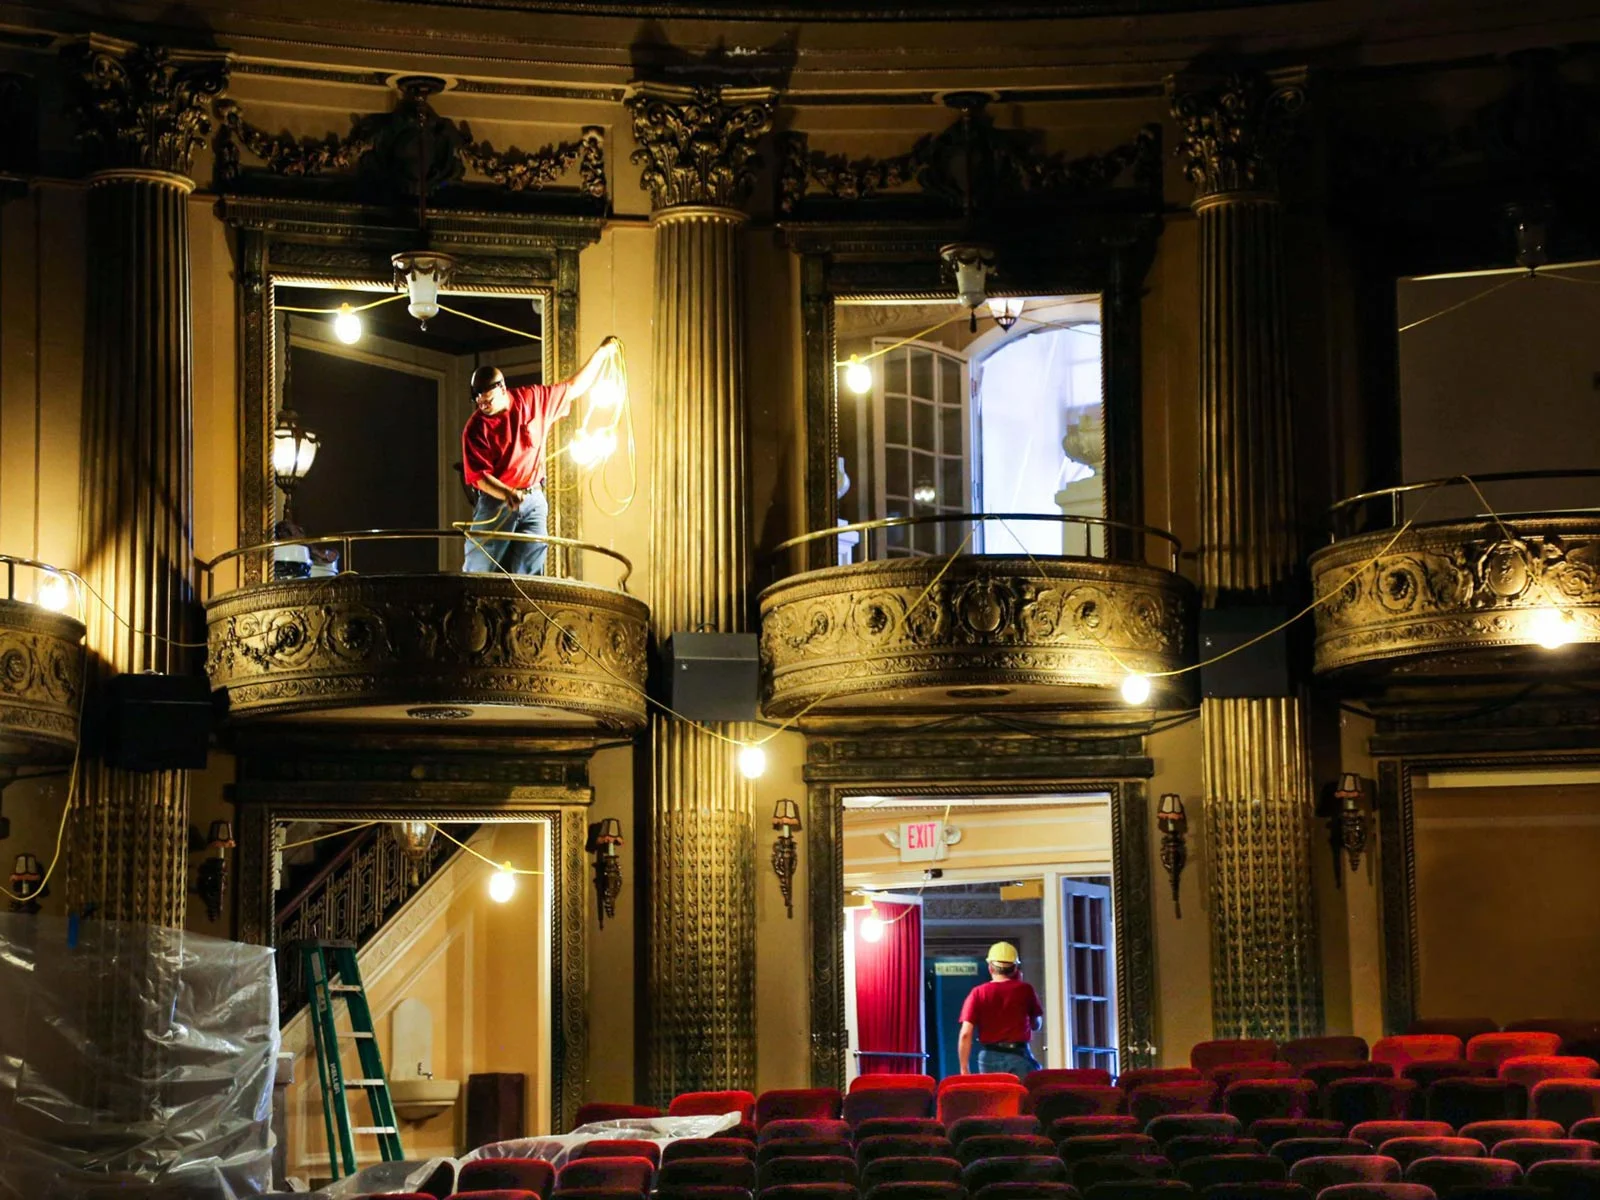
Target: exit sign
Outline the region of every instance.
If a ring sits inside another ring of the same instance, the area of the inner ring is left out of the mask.
[[[901,822],[899,845],[901,862],[930,861],[944,859],[946,850],[944,821],[936,820]]]

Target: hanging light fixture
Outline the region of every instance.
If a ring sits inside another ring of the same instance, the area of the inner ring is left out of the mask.
[[[410,887],[420,886],[421,872],[428,862],[436,833],[433,823],[423,820],[394,822],[391,831],[407,862]]]
[[[976,242],[960,242],[944,245],[939,252],[947,270],[953,275],[958,302],[971,312],[970,330],[976,332],[977,308],[986,300],[988,278],[993,269],[996,255],[992,246]]]
[[[924,478],[918,480],[913,489],[912,498],[915,503],[926,506],[931,506],[936,502],[937,496],[936,488],[931,480]]]
[[[440,312],[439,292],[452,284],[459,263],[453,255],[430,249],[415,249],[392,255],[395,288],[404,287],[409,295],[408,311],[426,331],[428,321]],[[409,76],[397,81],[397,85],[416,115],[418,140],[417,205],[419,236],[425,247],[428,240],[426,206],[431,149],[429,97],[446,89],[446,80],[429,76]]]
[[[44,884],[42,867],[38,859],[32,853],[20,853],[15,857],[13,870],[10,876],[10,890],[18,898],[11,901],[9,907],[12,912],[33,915],[40,911],[39,901],[50,893]]]
[[[844,367],[844,382],[848,390],[857,395],[864,395],[871,391],[873,386],[873,377],[870,365],[860,360],[859,355],[852,355]]]
[[[1024,311],[1025,301],[1023,297],[989,297],[987,303],[990,314],[1000,329],[1008,331],[1014,326]]]
[[[342,303],[332,322],[333,332],[340,342],[347,345],[354,344],[360,340],[363,330],[362,320],[349,303]]]

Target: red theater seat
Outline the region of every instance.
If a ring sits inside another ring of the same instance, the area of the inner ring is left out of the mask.
[[[1421,1018],[1411,1021],[1406,1034],[1445,1034],[1458,1037],[1464,1043],[1482,1033],[1496,1032],[1499,1028],[1493,1019],[1486,1017],[1438,1017],[1434,1018]]]
[[[1045,1130],[1045,1135],[1058,1144],[1063,1140],[1074,1137],[1108,1134],[1138,1133],[1140,1129],[1137,1119],[1128,1115],[1111,1116],[1065,1117],[1054,1120]]]
[[[1111,1072],[1096,1068],[1042,1068],[1031,1071],[1024,1080],[1024,1086],[1031,1092],[1048,1085],[1069,1085],[1103,1087],[1112,1085]]]
[[[1395,1066],[1390,1063],[1365,1060],[1320,1061],[1300,1068],[1299,1077],[1310,1080],[1321,1089],[1336,1080],[1351,1078],[1370,1078],[1391,1079],[1396,1076]]]
[[[794,1120],[835,1120],[840,1117],[842,1097],[835,1088],[773,1090],[762,1093],[756,1100],[754,1122],[758,1132],[770,1121],[783,1119]]]
[[[1344,1136],[1345,1128],[1341,1122],[1312,1118],[1263,1118],[1251,1123],[1247,1131],[1249,1136],[1258,1140],[1269,1150],[1278,1142],[1290,1138],[1335,1138]]]
[[[831,1182],[775,1184],[762,1190],[760,1200],[857,1200],[858,1192],[856,1184]]]
[[[857,1076],[849,1085],[849,1094],[883,1088],[896,1089],[917,1088],[934,1093],[938,1085],[933,1076],[924,1074],[868,1073]]]
[[[848,1140],[833,1138],[778,1138],[758,1144],[756,1161],[759,1166],[780,1157],[798,1157],[813,1158],[842,1157],[855,1161],[855,1149]]]
[[[1054,1144],[1041,1135],[995,1134],[981,1134],[967,1137],[955,1145],[956,1157],[964,1167],[983,1158],[1049,1155],[1056,1153]]]
[[[1371,1057],[1366,1039],[1351,1035],[1330,1035],[1291,1040],[1279,1046],[1277,1057],[1300,1068],[1316,1063],[1366,1060]]]
[[[653,1166],[659,1167],[661,1159],[661,1148],[656,1142],[632,1139],[595,1139],[575,1148],[568,1156],[569,1161],[588,1158],[619,1157],[641,1157],[649,1159]]]
[[[1130,1092],[1137,1087],[1155,1084],[1205,1082],[1205,1076],[1199,1071],[1191,1067],[1171,1067],[1169,1068],[1135,1068],[1121,1073],[1115,1080],[1115,1084],[1126,1092]]]
[[[1538,1120],[1503,1120],[1495,1119],[1464,1124],[1459,1128],[1458,1137],[1476,1139],[1488,1151],[1499,1142],[1510,1139],[1561,1139],[1565,1132],[1557,1123]]]
[[[1067,1167],[1058,1157],[1041,1155],[991,1158],[975,1162],[963,1168],[963,1183],[969,1193],[976,1193],[986,1186],[996,1183],[1069,1183]]]
[[[1194,1158],[1244,1154],[1249,1155],[1259,1155],[1267,1152],[1259,1141],[1246,1137],[1195,1135],[1184,1135],[1171,1138],[1158,1151],[1170,1160],[1175,1168]],[[1149,1150],[1143,1152],[1152,1153],[1156,1151]]]
[[[1576,1056],[1545,1056],[1531,1055],[1508,1058],[1499,1063],[1497,1071],[1498,1077],[1520,1083],[1531,1090],[1536,1084],[1549,1080],[1575,1080],[1600,1078],[1600,1064],[1590,1057]]]
[[[1555,1056],[1560,1052],[1561,1040],[1558,1034],[1534,1031],[1508,1033],[1502,1032],[1478,1034],[1466,1043],[1465,1057],[1469,1061],[1490,1063],[1497,1068],[1505,1059],[1527,1056]]]
[[[1036,1181],[1032,1182],[999,1182],[988,1184],[972,1196],[970,1200],[1079,1200],[1080,1194],[1077,1189],[1066,1183]]]
[[[1345,1078],[1329,1082],[1321,1091],[1322,1116],[1341,1122],[1348,1127],[1370,1121],[1406,1119],[1412,1113],[1419,1088],[1417,1082],[1407,1079],[1363,1078]]]
[[[863,1091],[853,1091],[844,1099],[842,1106],[842,1118],[853,1127],[858,1127],[863,1121],[884,1118],[931,1118],[935,1112],[933,1088],[871,1088]]]
[[[950,1159],[955,1159],[954,1145],[941,1133],[939,1136],[919,1135],[898,1135],[876,1136],[864,1139],[858,1142],[856,1156],[858,1167],[863,1168],[880,1158],[897,1158],[924,1157]]]
[[[759,1145],[780,1140],[828,1140],[849,1142],[852,1136],[852,1129],[845,1121],[833,1119],[780,1119],[772,1120],[762,1127],[757,1139]]]
[[[1155,1155],[1161,1152],[1154,1139],[1146,1135],[1124,1133],[1077,1136],[1064,1139],[1057,1144],[1055,1151],[1062,1160],[1070,1165],[1088,1158],[1121,1154],[1144,1155]]]
[[[1185,1200],[1196,1195],[1193,1188],[1177,1179],[1167,1178],[1107,1180],[1088,1187],[1083,1192],[1084,1200]]]
[[[790,1156],[773,1158],[758,1167],[758,1190],[765,1194],[769,1188],[782,1185],[823,1183],[842,1184],[856,1188],[858,1176],[855,1162],[849,1158],[831,1157]]]
[[[859,1187],[864,1192],[871,1192],[874,1188],[887,1183],[940,1183],[961,1184],[962,1164],[950,1158],[919,1155],[917,1156],[879,1158],[859,1168]]]
[[[1461,1060],[1464,1056],[1464,1044],[1460,1038],[1449,1034],[1414,1034],[1387,1037],[1379,1040],[1372,1048],[1370,1055],[1371,1061],[1392,1063],[1397,1068],[1414,1061]]]
[[[554,1193],[558,1195],[572,1189],[595,1189],[648,1194],[655,1174],[655,1165],[647,1158],[620,1157],[571,1160],[556,1173]],[[458,1187],[470,1186],[477,1177],[468,1175],[470,1167],[493,1165],[497,1160],[479,1160],[462,1166]]]
[[[1242,1062],[1227,1063],[1210,1069],[1207,1073],[1208,1079],[1219,1088],[1244,1080],[1268,1080],[1297,1078],[1300,1072],[1292,1063],[1276,1060],[1254,1060]]]
[[[1207,1186],[1200,1194],[1206,1200],[1314,1200],[1311,1193],[1301,1185],[1286,1181],[1259,1181],[1247,1183],[1220,1183]]]
[[[746,1158],[754,1162],[757,1148],[755,1143],[747,1140],[723,1137],[679,1138],[667,1143],[662,1150],[661,1160],[662,1164],[693,1159],[720,1158]]]
[[[1438,1200],[1431,1188],[1419,1184],[1391,1183],[1358,1183],[1334,1185],[1317,1194],[1317,1200]]]
[[[1402,1175],[1401,1168],[1394,1159],[1379,1155],[1340,1155],[1304,1158],[1298,1161],[1290,1171],[1290,1179],[1305,1186],[1315,1194],[1328,1187],[1351,1183],[1383,1183],[1400,1182]]]
[[[1017,1077],[1008,1073],[986,1072],[976,1072],[948,1076],[939,1082],[936,1090],[941,1093],[951,1089],[975,1085],[1001,1083],[1019,1084]]]
[[[913,1181],[892,1181],[875,1184],[864,1193],[868,1200],[966,1200],[966,1193],[959,1183],[917,1180]]]
[[[1371,1156],[1376,1151],[1369,1143],[1357,1139],[1337,1137],[1289,1138],[1279,1141],[1270,1152],[1291,1167],[1302,1159],[1314,1157]]]
[[[754,1189],[757,1181],[757,1169],[753,1160],[741,1155],[718,1158],[669,1159],[663,1162],[658,1179],[661,1190],[674,1189],[680,1191],[705,1187]]]
[[[1174,1082],[1150,1084],[1137,1087],[1128,1093],[1128,1110],[1142,1128],[1158,1117],[1169,1115],[1206,1113],[1215,1111],[1215,1088],[1208,1082]]]
[[[1475,1122],[1521,1119],[1525,1113],[1527,1097],[1526,1090],[1519,1085],[1493,1078],[1449,1078],[1439,1080],[1428,1087],[1426,1094],[1426,1114],[1429,1119],[1445,1121],[1458,1129]]]
[[[1600,1116],[1593,1118],[1586,1118],[1572,1124],[1569,1128],[1569,1136],[1600,1142]]]
[[[1552,1120],[1569,1130],[1580,1121],[1600,1116],[1600,1079],[1553,1079],[1533,1084],[1529,1094],[1529,1114],[1530,1118]]]
[[[537,1159],[511,1158],[477,1159],[463,1164],[458,1168],[455,1191],[519,1190],[533,1193],[542,1198],[550,1196],[556,1176],[555,1168],[548,1161]]]
[[[1416,1120],[1382,1120],[1359,1123],[1349,1129],[1349,1136],[1363,1140],[1377,1147],[1394,1138],[1413,1137],[1450,1137],[1454,1135],[1453,1127],[1443,1122]]]
[[[1527,1182],[1559,1200],[1600,1200],[1600,1161],[1548,1161],[1534,1165],[1527,1174]]]
[[[1056,1119],[1068,1117],[1117,1115],[1121,1112],[1126,1096],[1120,1089],[1109,1086],[1062,1085],[1045,1085],[1031,1094],[1032,1110],[1042,1124],[1047,1126]]]
[[[1172,1165],[1165,1157],[1148,1155],[1108,1155],[1080,1160],[1071,1169],[1073,1185],[1085,1192],[1098,1185],[1109,1182],[1173,1178],[1174,1172]]]
[[[1277,1043],[1267,1039],[1220,1039],[1197,1043],[1190,1050],[1190,1065],[1203,1073],[1208,1073],[1217,1067],[1233,1063],[1252,1062],[1275,1059],[1277,1054]]]
[[[1471,1062],[1461,1060],[1425,1060],[1406,1063],[1400,1069],[1400,1077],[1414,1081],[1424,1091],[1435,1082],[1444,1079],[1471,1078],[1495,1078],[1495,1068],[1492,1064],[1481,1062]]]
[[[1146,1123],[1145,1132],[1163,1146],[1178,1137],[1191,1136],[1236,1137],[1243,1136],[1245,1127],[1239,1119],[1231,1114],[1215,1112],[1174,1113],[1157,1117]]]
[[[977,1082],[958,1087],[943,1088],[937,1096],[937,1118],[948,1127],[956,1120],[971,1116],[1021,1116],[1023,1103],[1027,1095],[1026,1091],[1014,1077],[1007,1077],[1008,1082]]]
[[[739,1113],[742,1121],[749,1122],[753,1120],[755,1097],[751,1092],[740,1090],[727,1090],[684,1093],[674,1098],[669,1105],[668,1115],[673,1116],[721,1115],[734,1112]]]
[[[1502,1187],[1516,1185],[1522,1181],[1523,1172],[1518,1164],[1509,1160],[1485,1158],[1426,1157],[1413,1162],[1405,1169],[1405,1181],[1419,1183],[1431,1187],[1441,1195],[1456,1188],[1465,1187]]]
[[[578,1108],[574,1122],[574,1129],[587,1124],[602,1122],[652,1118],[664,1115],[661,1109],[638,1105],[597,1102],[582,1105]]]
[[[978,1116],[961,1118],[951,1123],[946,1131],[953,1145],[959,1146],[970,1137],[988,1135],[1036,1135],[1041,1133],[1041,1124],[1037,1117],[1030,1114],[1006,1117]]]
[[[522,1189],[477,1189],[470,1191],[457,1191],[452,1193],[451,1200],[538,1200],[538,1193]],[[608,1200],[623,1200],[623,1196],[631,1196],[631,1193],[622,1193],[617,1196],[605,1198]],[[384,1197],[383,1200],[393,1200],[393,1197]],[[602,1200],[598,1197],[591,1200]]]
[[[944,1126],[932,1116],[925,1118],[866,1118],[855,1127],[855,1136],[858,1142],[867,1138],[881,1136],[932,1136],[943,1138],[947,1135]]]
[[[1247,1126],[1256,1120],[1266,1118],[1302,1118],[1312,1116],[1317,1094],[1315,1085],[1306,1080],[1286,1079],[1287,1080],[1242,1081],[1228,1085],[1222,1093],[1222,1109],[1237,1117]]]
[[[1448,1136],[1393,1137],[1378,1147],[1378,1153],[1395,1159],[1403,1168],[1420,1158],[1431,1157],[1487,1157],[1484,1147],[1474,1139]]]
[[[1491,1150],[1490,1157],[1508,1159],[1518,1162],[1525,1172],[1538,1162],[1557,1161],[1590,1160],[1600,1156],[1600,1145],[1581,1139],[1529,1139],[1517,1138],[1500,1141]]]
[[[752,1200],[753,1195],[752,1189],[717,1185],[695,1185],[686,1187],[668,1186],[658,1186],[654,1195],[655,1200]]]
[[[1190,1159],[1177,1167],[1178,1178],[1201,1191],[1213,1185],[1285,1181],[1289,1172],[1279,1158],[1263,1154],[1224,1154]]]

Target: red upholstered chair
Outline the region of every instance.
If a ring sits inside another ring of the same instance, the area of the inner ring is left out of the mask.
[[[1411,1115],[1420,1089],[1415,1081],[1406,1079],[1364,1078],[1345,1078],[1329,1082],[1321,1091],[1322,1115],[1328,1119],[1342,1122],[1348,1127],[1368,1121],[1404,1119]]]
[[[1317,1200],[1438,1200],[1432,1189],[1419,1184],[1392,1183],[1365,1183],[1337,1184],[1325,1189],[1317,1195]]]
[[[950,1089],[976,1085],[999,1083],[1018,1083],[1016,1076],[1008,1073],[986,1072],[976,1072],[972,1073],[947,1076],[938,1083],[936,1091],[942,1093]]]
[[[1288,1171],[1281,1159],[1265,1154],[1225,1154],[1189,1159],[1177,1167],[1178,1178],[1201,1191],[1210,1186],[1226,1183],[1234,1184],[1279,1181],[1287,1180]]]
[[[1424,1091],[1435,1082],[1444,1079],[1467,1078],[1495,1078],[1496,1074],[1494,1065],[1484,1062],[1471,1062],[1461,1060],[1426,1060],[1407,1063],[1400,1067],[1400,1077],[1412,1080]]]
[[[916,1180],[912,1181],[891,1181],[876,1184],[863,1193],[868,1200],[966,1200],[965,1189],[958,1183]]]
[[[1363,1140],[1376,1147],[1381,1147],[1383,1143],[1394,1138],[1411,1137],[1450,1137],[1454,1135],[1453,1127],[1443,1122],[1419,1120],[1380,1120],[1360,1123],[1350,1128],[1349,1136]]]
[[[757,1169],[753,1160],[742,1155],[719,1158],[703,1158],[669,1159],[663,1162],[658,1175],[658,1183],[661,1190],[676,1189],[680,1190],[716,1187],[754,1189],[757,1181]]]
[[[758,1190],[763,1193],[776,1186],[794,1184],[825,1183],[844,1184],[853,1188],[857,1186],[858,1175],[856,1163],[852,1159],[841,1157],[786,1156],[774,1158],[758,1166]]]
[[[452,1200],[537,1200],[538,1193],[522,1189],[476,1189],[471,1191],[459,1191],[452,1193]],[[633,1194],[623,1192],[612,1196],[587,1198],[583,1200],[619,1200]],[[393,1200],[386,1197],[385,1200]]]
[[[1384,1183],[1401,1181],[1402,1175],[1400,1166],[1394,1159],[1379,1155],[1339,1155],[1310,1157],[1299,1160],[1289,1171],[1290,1180],[1304,1185],[1316,1195],[1324,1188],[1349,1183]]]
[[[1586,1056],[1546,1056],[1530,1055],[1513,1057],[1500,1061],[1497,1070],[1498,1077],[1520,1083],[1531,1090],[1538,1083],[1549,1080],[1593,1079],[1600,1076],[1600,1062]]]
[[[1532,1084],[1529,1095],[1529,1114],[1531,1118],[1552,1120],[1568,1129],[1580,1121],[1600,1116],[1600,1079],[1552,1079]]]
[[[1110,1072],[1099,1068],[1042,1068],[1031,1071],[1024,1080],[1024,1085],[1031,1093],[1046,1085],[1111,1086],[1113,1081]]]
[[[1237,1116],[1246,1127],[1258,1118],[1300,1118],[1312,1116],[1317,1096],[1316,1086],[1308,1081],[1295,1079],[1257,1081],[1247,1080],[1227,1085],[1222,1094],[1222,1110]]]
[[[680,1138],[669,1142],[662,1148],[661,1159],[662,1164],[693,1159],[744,1157],[754,1162],[757,1148],[755,1143],[747,1140],[722,1137],[703,1138]]]
[[[1563,1041],[1563,1054],[1572,1054],[1572,1050],[1567,1048],[1571,1043],[1600,1040],[1600,1019],[1534,1018],[1509,1022],[1502,1026],[1503,1030],[1509,1032],[1538,1031],[1556,1033]]]
[[[1128,1115],[1110,1116],[1066,1117],[1055,1119],[1045,1130],[1045,1135],[1058,1144],[1067,1138],[1107,1134],[1138,1133],[1140,1128],[1136,1119]]]
[[[867,1138],[881,1136],[932,1136],[943,1138],[947,1135],[943,1125],[931,1116],[926,1118],[900,1118],[888,1117],[863,1119],[855,1128],[855,1136],[858,1143]]]
[[[1148,1084],[1134,1088],[1128,1095],[1128,1111],[1143,1128],[1153,1119],[1166,1115],[1207,1113],[1215,1111],[1215,1090],[1208,1081]]]
[[[776,1184],[762,1190],[760,1200],[858,1200],[858,1190],[855,1184],[831,1182],[816,1182],[812,1183]]]
[[[1523,1173],[1521,1167],[1511,1160],[1488,1158],[1435,1157],[1423,1157],[1406,1166],[1404,1178],[1406,1182],[1420,1183],[1433,1188],[1440,1195],[1460,1187],[1500,1187],[1516,1185],[1522,1181]]]
[[[542,1198],[550,1196],[556,1177],[556,1170],[548,1161],[537,1159],[511,1158],[477,1159],[463,1164],[458,1168],[455,1191],[509,1189],[531,1192]]]
[[[956,1120],[971,1116],[1020,1116],[1027,1092],[1014,1077],[1007,1077],[1008,1082],[981,1082],[941,1089],[937,1097],[937,1117],[947,1128]]]
[[[1344,1136],[1345,1128],[1341,1122],[1310,1118],[1263,1118],[1251,1123],[1247,1131],[1248,1136],[1261,1142],[1269,1151],[1277,1142],[1291,1138],[1335,1138]]]
[[[1023,1182],[1002,1182],[986,1184],[980,1191],[972,1196],[971,1200],[1080,1200],[1080,1194],[1077,1189],[1065,1183],[1043,1181]]]
[[[1537,1031],[1481,1033],[1466,1042],[1465,1056],[1468,1061],[1487,1062],[1497,1067],[1508,1058],[1536,1055],[1553,1056],[1559,1053],[1561,1042],[1560,1035]]]
[[[755,1097],[751,1092],[740,1090],[728,1090],[684,1093],[674,1098],[669,1105],[668,1116],[720,1115],[732,1112],[739,1112],[743,1121],[753,1121]]]
[[[1491,1150],[1490,1157],[1509,1159],[1518,1162],[1525,1172],[1535,1164],[1542,1161],[1563,1161],[1600,1159],[1600,1145],[1583,1139],[1527,1139],[1517,1138],[1500,1141]]]
[[[1458,1128],[1480,1121],[1517,1120],[1522,1118],[1526,1109],[1527,1091],[1519,1085],[1493,1078],[1446,1078],[1433,1083],[1427,1088],[1425,1110],[1428,1119],[1445,1121]]]
[[[761,1129],[757,1138],[758,1146],[779,1140],[828,1140],[849,1142],[854,1134],[851,1128],[845,1121],[834,1119],[791,1119],[782,1118],[769,1121]]]
[[[1527,1182],[1560,1200],[1600,1200],[1600,1161],[1546,1161],[1533,1166],[1527,1173]]]
[[[655,1142],[635,1139],[595,1139],[575,1148],[568,1156],[568,1161],[589,1158],[641,1157],[649,1159],[654,1167],[659,1168],[661,1160],[661,1146]]]
[[[1277,1058],[1301,1068],[1317,1063],[1366,1060],[1371,1057],[1368,1044],[1364,1038],[1351,1035],[1331,1035],[1296,1039],[1279,1045]]]
[[[1261,1143],[1253,1138],[1228,1136],[1190,1135],[1180,1135],[1169,1140],[1160,1148],[1160,1152],[1172,1162],[1175,1168],[1190,1159],[1235,1154],[1259,1155],[1266,1152]]]
[[[975,1136],[992,1135],[1036,1135],[1041,1133],[1041,1124],[1038,1118],[1030,1114],[1006,1117],[986,1116],[965,1117],[952,1122],[945,1131],[955,1146],[960,1146],[965,1139]]]
[[[1484,1147],[1474,1139],[1449,1136],[1392,1137],[1377,1148],[1380,1154],[1393,1158],[1404,1168],[1412,1162],[1425,1157],[1487,1157]]]
[[[1209,1185],[1200,1193],[1204,1200],[1314,1200],[1311,1193],[1301,1185],[1286,1181],[1259,1181],[1247,1183],[1221,1183]]]
[[[1586,1118],[1574,1123],[1569,1127],[1568,1136],[1578,1138],[1600,1142],[1600,1116],[1592,1118]]]
[[[962,1164],[950,1158],[920,1155],[904,1157],[881,1157],[859,1168],[859,1187],[864,1194],[885,1183],[937,1182],[960,1185],[962,1174]]]
[[[1208,1079],[1220,1089],[1232,1083],[1244,1080],[1264,1080],[1297,1078],[1300,1072],[1292,1063],[1276,1060],[1253,1060],[1243,1062],[1227,1063],[1210,1069],[1207,1073]]]
[[[1062,1117],[1118,1115],[1122,1110],[1126,1098],[1121,1089],[1109,1086],[1063,1085],[1044,1085],[1032,1093],[1032,1111],[1045,1126]]]
[[[758,1166],[781,1157],[800,1157],[813,1158],[842,1157],[855,1161],[854,1147],[848,1140],[834,1138],[778,1138],[758,1144],[756,1161]]]
[[[1385,1037],[1374,1044],[1369,1057],[1376,1062],[1389,1062],[1398,1068],[1415,1061],[1460,1060],[1464,1057],[1464,1044],[1460,1038],[1450,1034],[1414,1034]]]
[[[1369,1143],[1357,1139],[1336,1137],[1330,1138],[1312,1137],[1284,1139],[1273,1146],[1270,1153],[1282,1159],[1289,1168],[1302,1159],[1313,1157],[1370,1156],[1376,1151]]]
[[[967,1137],[956,1143],[955,1150],[957,1158],[963,1167],[982,1158],[1050,1155],[1055,1153],[1055,1145],[1042,1135],[994,1134],[980,1134]]]
[[[575,1115],[574,1128],[597,1122],[652,1118],[664,1115],[661,1109],[640,1105],[598,1102],[581,1105]]]
[[[652,1185],[656,1168],[650,1159],[639,1157],[612,1157],[569,1161],[556,1172],[554,1194],[559,1194],[575,1188],[631,1192],[647,1195]],[[476,1176],[469,1175],[468,1169],[481,1163],[492,1164],[498,1160],[478,1160],[462,1167],[457,1188],[471,1186]]]
[[[1208,1112],[1204,1113],[1182,1113],[1159,1116],[1148,1122],[1144,1131],[1163,1147],[1176,1137],[1192,1136],[1239,1137],[1244,1135],[1244,1124],[1236,1117],[1228,1113]]]
[[[932,1119],[934,1112],[934,1095],[931,1089],[906,1088],[902,1089],[876,1088],[863,1091],[850,1093],[842,1102],[842,1119],[853,1128],[859,1129],[865,1121],[887,1119]]]
[[[1154,1139],[1146,1135],[1131,1133],[1074,1136],[1061,1140],[1056,1146],[1055,1151],[1062,1160],[1070,1165],[1088,1158],[1119,1154],[1158,1155],[1161,1151]]]
[[[1460,1038],[1463,1043],[1480,1034],[1498,1031],[1499,1027],[1491,1017],[1436,1017],[1414,1019],[1407,1028],[1407,1034],[1447,1034]]]
[[[1115,1084],[1126,1092],[1130,1092],[1137,1087],[1155,1084],[1204,1082],[1205,1078],[1203,1073],[1191,1067],[1181,1067],[1161,1068],[1135,1068],[1123,1072],[1115,1079]]]
[[[1276,1059],[1277,1043],[1268,1039],[1221,1039],[1197,1043],[1190,1050],[1190,1065],[1204,1074],[1217,1067],[1231,1063],[1252,1062]]]
[[[1189,1200],[1197,1194],[1189,1185],[1173,1178],[1150,1178],[1146,1179],[1109,1180],[1096,1183],[1083,1191],[1084,1200]]]
[[[1390,1063],[1365,1060],[1344,1060],[1340,1061],[1325,1061],[1307,1065],[1299,1069],[1299,1076],[1316,1084],[1320,1090],[1336,1080],[1351,1078],[1377,1078],[1390,1079],[1396,1076],[1395,1066]]]
[[[655,1200],[752,1200],[753,1194],[752,1189],[715,1185],[695,1185],[684,1187],[669,1185],[658,1186],[654,1195]]]
[[[1482,1144],[1487,1152],[1499,1142],[1510,1139],[1561,1139],[1566,1133],[1557,1123],[1541,1120],[1486,1120],[1465,1124],[1459,1128],[1458,1137],[1475,1139]]]
[[[1069,1183],[1067,1165],[1053,1155],[988,1158],[972,1163],[963,1168],[962,1180],[969,1193],[976,1193],[986,1186],[996,1183]]]
[[[1071,1166],[1072,1182],[1083,1193],[1102,1183],[1117,1181],[1168,1179],[1174,1176],[1173,1166],[1164,1156],[1142,1155],[1109,1155],[1080,1160]]]
[[[758,1132],[770,1121],[782,1119],[797,1120],[835,1120],[840,1117],[842,1101],[841,1093],[831,1088],[773,1090],[762,1093],[756,1100],[754,1122]]]
[[[868,1073],[857,1076],[849,1085],[849,1094],[879,1089],[896,1089],[917,1088],[931,1093],[937,1090],[938,1083],[933,1076],[924,1074]]]
[[[929,1157],[955,1159],[954,1147],[949,1139],[941,1134],[937,1136],[921,1135],[898,1135],[876,1136],[860,1140],[857,1145],[856,1156],[858,1167],[863,1168],[880,1158]]]

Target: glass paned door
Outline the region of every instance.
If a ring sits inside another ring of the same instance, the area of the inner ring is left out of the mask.
[[[878,458],[876,510],[886,517],[923,516],[968,512],[971,494],[970,435],[971,424],[966,360],[940,347],[914,343],[891,348],[882,357],[882,370],[876,373],[877,453]],[[960,545],[966,533],[960,522],[892,528],[884,532],[884,556],[900,557],[950,553]],[[879,338],[874,347],[894,344]]]
[[[1113,988],[1115,976],[1112,961],[1110,884],[1080,879],[1062,879],[1062,890],[1064,953],[1072,1067],[1101,1068],[1117,1073],[1116,1023]]]

